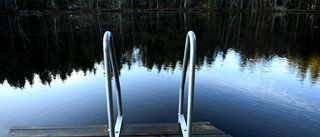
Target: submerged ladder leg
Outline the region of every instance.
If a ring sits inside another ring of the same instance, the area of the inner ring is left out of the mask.
[[[109,136],[112,137],[118,137],[120,136],[121,128],[123,121],[122,104],[121,95],[121,91],[118,73],[116,58],[115,54],[114,43],[112,35],[110,31],[106,31],[103,38],[103,47],[104,59],[105,69],[106,87],[107,107],[108,112],[108,116]],[[115,78],[115,82],[117,91],[117,97],[118,115],[117,120],[115,125],[114,125],[113,104],[112,94],[111,73],[111,67],[109,66],[112,66],[113,73]]]
[[[187,34],[186,38],[184,55],[183,64],[183,70],[181,82],[180,87],[179,103],[178,118],[178,123],[180,123],[181,130],[183,135],[183,137],[190,137],[192,134],[192,121],[193,111],[194,91],[194,84],[195,72],[196,52],[196,37],[193,31],[189,31]],[[188,62],[187,63],[188,58],[188,54],[190,51],[190,67],[189,82],[188,101],[187,117],[187,121],[186,123],[185,118],[183,112],[184,89],[186,73],[187,66]]]

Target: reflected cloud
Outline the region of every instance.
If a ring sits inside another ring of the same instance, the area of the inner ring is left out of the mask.
[[[219,54],[215,63],[216,65],[208,70],[210,72],[204,72],[209,78],[199,83],[205,84],[209,81],[216,84],[209,85],[212,89],[208,90],[208,92],[214,90],[219,90],[219,92],[232,92],[231,95],[248,100],[252,99],[253,105],[260,102],[262,104],[266,102],[265,107],[284,107],[294,111],[307,111],[319,114],[320,108],[317,100],[319,96],[317,91],[310,93],[310,92],[306,94],[305,91],[313,91],[305,86],[297,86],[299,78],[295,76],[300,73],[298,65],[295,68],[296,71],[289,73],[291,66],[287,58],[275,56],[271,58],[268,58],[268,61],[262,61],[266,58],[256,58],[255,61],[249,60],[247,61],[254,64],[242,66],[242,60],[239,60],[241,54],[231,49],[225,55]],[[311,68],[309,68],[306,73],[310,73]],[[199,76],[203,79],[203,73]],[[213,76],[216,81],[211,80]],[[312,85],[319,89],[319,86]],[[216,88],[217,84],[221,87]],[[226,64],[222,66],[218,64]],[[269,70],[266,74],[265,70]],[[241,68],[240,70],[236,68]]]

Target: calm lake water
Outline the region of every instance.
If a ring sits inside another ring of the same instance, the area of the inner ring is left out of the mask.
[[[77,125],[92,125],[107,124],[107,117],[102,42],[103,33],[107,30],[112,31],[115,41],[117,58],[123,99],[124,123],[154,123],[177,122],[179,87],[182,70],[182,62],[185,38],[187,31],[192,30],[196,33],[198,48],[195,82],[194,121],[210,121],[212,125],[235,137],[248,136],[266,136],[311,137],[320,136],[320,48],[319,44],[320,32],[320,15],[304,14],[270,13],[244,13],[232,12],[226,13],[177,13],[93,14],[77,14],[0,16],[0,136],[6,136],[12,126],[54,126]]]

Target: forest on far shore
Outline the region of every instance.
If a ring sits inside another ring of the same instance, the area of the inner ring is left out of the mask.
[[[320,0],[31,0],[1,0],[0,5],[0,12],[17,12],[40,11],[92,11],[115,10],[132,10],[136,9],[159,10],[201,10],[252,10],[285,11],[289,10],[304,11],[319,11],[320,9],[317,4],[318,4]]]

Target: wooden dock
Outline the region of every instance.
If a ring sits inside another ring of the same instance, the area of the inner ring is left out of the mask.
[[[84,137],[105,136],[109,136],[108,131],[108,125],[87,125],[85,126],[70,126],[48,127],[15,127],[11,128],[9,134],[8,132],[8,137],[50,137]],[[164,123],[162,124],[126,124],[122,125],[120,136],[125,137],[135,137],[139,136],[148,137],[182,137],[180,126],[178,123]],[[212,126],[210,122],[193,122],[192,131],[192,136],[197,137],[231,137],[231,136]]]

